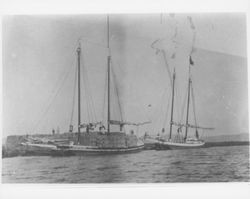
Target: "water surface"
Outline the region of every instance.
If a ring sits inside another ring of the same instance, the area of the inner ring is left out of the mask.
[[[186,182],[216,182],[239,181],[249,181],[249,146],[232,146],[230,147],[217,147],[197,149],[156,151],[152,150],[144,151],[138,153],[117,155],[74,156],[70,157],[51,157],[47,156],[29,157],[24,157],[4,158],[2,162],[2,182],[5,183],[137,183],[143,183]]]

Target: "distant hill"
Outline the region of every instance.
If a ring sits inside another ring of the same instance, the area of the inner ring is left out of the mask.
[[[220,135],[216,136],[204,137],[203,139],[207,142],[238,142],[249,141],[249,133],[241,133],[243,134],[239,134],[225,135]]]

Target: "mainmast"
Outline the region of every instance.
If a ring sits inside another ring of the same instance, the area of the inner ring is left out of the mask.
[[[171,138],[172,132],[173,118],[174,103],[174,93],[175,79],[176,74],[175,73],[175,68],[174,70],[173,76],[172,91],[172,98],[171,113],[170,128],[169,141]]]
[[[77,49],[78,65],[78,145],[80,142],[80,138],[81,122],[81,92],[80,83],[81,85],[80,76],[80,58],[81,52],[80,43],[79,46]]]
[[[108,113],[107,118],[107,131],[109,134],[110,130],[110,68],[111,58],[109,46],[109,15],[107,15],[107,41],[108,55],[107,59],[108,75],[108,108],[107,115]]]
[[[191,78],[190,72],[191,68],[189,63],[189,71],[188,86],[188,93],[187,106],[186,121],[186,128],[184,140],[188,139],[187,138],[188,128],[189,123],[188,125],[189,113],[190,98],[190,89],[192,81]]]

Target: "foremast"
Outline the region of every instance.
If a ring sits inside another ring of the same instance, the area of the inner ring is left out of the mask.
[[[188,132],[189,122],[188,124],[189,114],[190,98],[190,90],[192,85],[191,72],[191,65],[194,65],[194,63],[190,54],[189,59],[188,74],[188,92],[187,107],[186,122],[186,127],[184,141],[186,141]],[[197,127],[196,128],[196,134],[198,134]],[[195,126],[197,126],[196,121],[195,122]],[[194,113],[195,115],[195,110]]]
[[[186,120],[186,127],[185,132],[184,141],[186,141],[188,132],[189,122],[188,124],[189,120],[189,115],[190,99],[190,90],[192,82],[191,75],[191,65],[193,65],[193,62],[191,56],[189,58],[189,66],[188,81],[188,94],[187,105]]]
[[[110,133],[110,75],[111,59],[110,51],[109,42],[109,15],[107,15],[107,47],[108,51],[107,62],[108,78],[108,103],[107,118],[107,133]]]
[[[173,74],[172,91],[172,97],[171,112],[171,116],[170,125],[170,129],[169,140],[171,140],[172,132],[173,118],[174,104],[174,97],[175,93],[174,95],[175,83],[175,76],[176,78],[175,68]]]
[[[80,139],[81,127],[81,86],[80,71],[80,64],[81,50],[80,43],[79,46],[77,49],[77,53],[78,67],[78,144],[80,143]]]

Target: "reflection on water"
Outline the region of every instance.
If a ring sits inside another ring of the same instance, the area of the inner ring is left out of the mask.
[[[249,146],[234,146],[232,147],[218,147],[198,149],[180,150],[153,151],[143,151],[138,153],[118,155],[86,156],[58,157],[23,157],[5,158],[2,162],[2,182],[5,183],[129,183],[138,182],[142,183],[157,182],[214,182],[237,181],[249,181]]]

